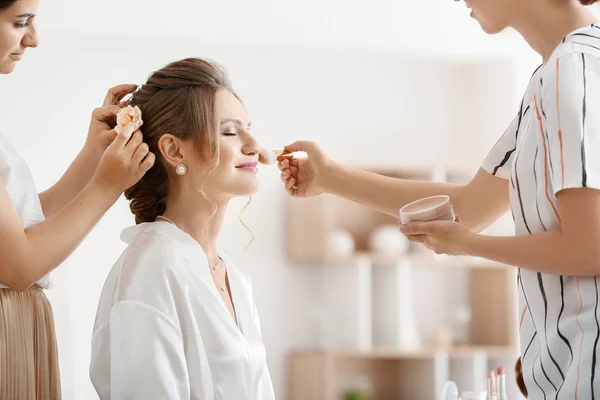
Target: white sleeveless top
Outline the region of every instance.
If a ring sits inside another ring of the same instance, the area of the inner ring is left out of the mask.
[[[30,171],[26,163],[4,136],[0,132],[0,180],[4,183],[5,187],[19,218],[25,229],[41,222],[45,220],[42,208],[36,188]],[[38,285],[44,288],[48,288],[51,283],[50,275],[47,275],[38,282]],[[0,288],[7,288],[7,286],[0,283]]]

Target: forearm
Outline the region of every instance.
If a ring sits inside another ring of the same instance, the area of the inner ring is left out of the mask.
[[[345,165],[335,164],[324,179],[324,185],[326,192],[355,202],[393,216],[398,217],[400,208],[411,202],[425,197],[444,194],[450,196],[453,203],[459,198],[465,186],[461,185],[427,181],[407,180],[385,176]]]
[[[78,155],[58,182],[50,188],[39,194],[40,201],[46,218],[50,218],[72,201],[86,186],[92,178],[99,160],[92,152],[84,148]]]
[[[597,246],[584,243],[576,243],[564,236],[560,229],[539,234],[508,237],[502,237],[470,234],[465,246],[465,251],[467,255],[480,257],[526,269],[557,275],[584,276],[594,276],[600,274],[600,251]]]
[[[5,272],[6,276],[2,279],[3,283],[16,290],[24,290],[62,263],[82,241],[117,199],[119,194],[93,183],[84,188],[76,198],[55,215],[43,222],[26,229],[22,238],[15,238],[15,247],[13,253],[3,260],[6,264]]]
[[[508,211],[509,207],[509,192],[508,181],[494,176],[481,169],[467,185],[400,179],[383,176],[370,172],[346,166],[335,164],[324,179],[325,192],[359,203],[395,217],[399,217],[399,209],[403,206],[418,199],[435,195],[448,195],[453,205],[455,213],[460,216],[461,223],[471,231],[478,232],[486,228]]]

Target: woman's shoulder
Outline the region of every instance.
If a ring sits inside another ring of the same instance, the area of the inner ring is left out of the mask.
[[[593,24],[574,31],[565,37],[557,47],[549,59],[545,64],[543,70],[545,76],[551,75],[555,77],[563,72],[567,73],[574,72],[570,70],[575,68],[582,74],[587,67],[587,72],[593,72],[600,67],[600,25]]]
[[[114,267],[118,276],[118,291],[120,299],[142,300],[162,292],[171,292],[175,287],[183,284],[180,271],[188,264],[184,254],[185,250],[178,242],[150,224],[141,224],[123,231],[122,238],[126,237],[128,245]]]
[[[122,230],[121,239],[128,245],[124,252],[124,262],[128,264],[133,264],[145,261],[155,260],[160,263],[169,260],[177,260],[182,261],[181,252],[179,251],[179,243],[156,226],[156,223],[144,223]]]
[[[590,94],[600,92],[600,30],[595,27],[585,30],[581,30],[574,33],[558,47],[541,69],[539,77],[536,81],[536,91],[544,99],[552,104],[557,103],[559,98],[563,104],[571,104],[572,101],[579,102],[586,97],[590,99]]]
[[[152,223],[138,225],[125,229],[120,236],[127,246],[113,266],[104,284],[97,313],[96,330],[108,320],[112,309],[122,304],[132,304],[147,309],[151,309],[167,317],[173,321],[177,321],[177,308],[175,300],[179,293],[184,293],[187,282],[185,271],[188,263],[181,245],[175,240]]]

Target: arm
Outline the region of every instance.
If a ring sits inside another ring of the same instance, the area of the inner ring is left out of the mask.
[[[600,191],[587,188],[563,190],[557,196],[561,217],[561,229],[554,230],[540,234],[511,237],[494,237],[478,235],[472,235],[465,245],[467,254],[486,258],[527,269],[559,275],[586,276],[595,276],[600,275],[600,211]]]
[[[80,243],[102,216],[118,198],[119,192],[112,190],[107,190],[99,184],[91,184],[66,207],[54,216],[39,224],[24,230],[3,184],[0,181],[0,255],[0,281],[16,291],[24,291],[65,260]]]
[[[508,181],[492,175],[481,169],[469,184],[463,185],[421,181],[405,180],[383,176],[373,173],[341,165],[335,165],[325,177],[324,182],[325,191],[329,193],[367,206],[398,218],[399,209],[406,204],[424,197],[442,194],[450,196],[456,212],[460,217],[463,224],[473,231],[480,231],[490,225],[509,210]],[[383,197],[380,193],[387,193]]]
[[[600,125],[599,114],[585,110],[596,110],[600,102],[600,59],[586,54],[573,52],[553,60],[554,66],[545,71],[540,97],[535,98],[536,102],[542,102],[546,115],[544,129],[546,133],[548,156],[556,167],[548,171],[547,189],[551,189],[556,198],[557,214],[553,229],[547,232],[513,237],[487,237],[468,233],[457,224],[444,224],[434,223],[408,229],[410,235],[416,235],[411,239],[421,241],[438,252],[474,255],[532,270],[554,274],[578,276],[600,276],[600,184],[600,160],[598,156],[598,129]]]
[[[141,302],[127,300],[120,302],[113,307],[110,318],[110,400],[139,400],[156,399],[187,400],[191,398],[189,379],[184,350],[182,334],[178,326],[161,311]]]
[[[153,164],[155,155],[148,153],[148,145],[142,145],[142,134],[138,131],[129,141],[131,130],[118,136],[108,148],[102,158],[94,179],[69,205],[49,219],[25,230],[14,208],[4,185],[0,181],[0,255],[0,282],[17,291],[25,290],[57,266],[68,257],[116,200],[123,190],[138,181]]]
[[[408,203],[428,196],[444,194],[450,196],[456,212],[467,227],[473,231],[481,231],[494,222],[509,210],[509,172],[522,118],[527,112],[521,103],[520,109],[502,136],[485,159],[481,168],[471,182],[465,185],[399,179],[388,177],[342,165],[331,160],[315,142],[298,141],[284,148],[290,152],[305,152],[308,157],[304,158],[280,159],[279,168],[282,172],[281,177],[289,194],[295,197],[307,197],[328,193],[353,201],[395,217],[399,217],[399,209]]]
[[[473,231],[481,231],[502,216],[509,209],[509,184],[507,180],[488,172],[482,168],[467,185],[452,184],[426,181],[406,180],[384,176],[337,163],[329,159],[316,143],[308,142],[297,142],[285,148],[292,152],[302,151],[307,153],[307,158],[284,159],[279,162],[279,167],[282,172],[281,177],[289,194],[296,197],[307,197],[328,193],[350,200],[398,218],[400,208],[409,203],[424,197],[443,194],[450,196],[456,212],[467,227]]]
[[[556,274],[583,276],[600,275],[600,189],[600,160],[597,156],[600,121],[597,113],[585,110],[596,110],[600,102],[600,59],[587,54],[572,52],[555,59],[551,68],[547,68],[543,76],[541,96],[536,98],[546,111],[545,129],[547,133],[548,155],[557,167],[550,170],[549,178],[559,212],[557,216],[560,226],[553,231],[528,237],[506,238],[496,238],[473,237],[468,247],[469,252],[525,268]]]
[[[58,182],[47,190],[39,194],[40,201],[43,209],[44,215],[48,218],[53,216],[73,200],[85,187],[90,181],[95,171],[99,159],[91,152],[84,148],[79,154]]]
[[[46,218],[51,217],[67,205],[83,190],[93,177],[96,168],[104,151],[111,144],[115,137],[112,127],[114,126],[115,115],[121,107],[117,105],[122,98],[135,90],[138,86],[125,84],[113,87],[107,93],[102,106],[93,112],[85,145],[82,150],[58,182],[50,188],[38,195]]]
[[[510,206],[509,193],[509,171],[522,118],[529,110],[523,110],[523,102],[520,109],[502,136],[487,156],[475,177],[466,185],[407,180],[384,177],[375,174],[346,167],[340,167],[330,162],[325,164],[333,164],[332,168],[323,168],[325,172],[323,180],[325,191],[359,203],[397,217],[401,207],[420,198],[443,194],[447,195],[451,198],[456,214],[460,216],[462,222],[470,231],[479,232],[493,223],[508,211]]]
[[[486,236],[470,232],[459,224],[451,222],[416,223],[402,228],[412,241],[421,242],[437,253],[456,255],[464,255],[480,257],[526,269],[557,275],[584,276],[595,276],[600,275],[600,205],[600,191],[587,188],[563,190],[557,196],[561,217],[561,228],[538,234],[509,237]]]

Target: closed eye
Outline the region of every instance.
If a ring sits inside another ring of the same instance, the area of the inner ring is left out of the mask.
[[[32,13],[26,13],[15,16],[17,19],[22,20],[14,25],[18,28],[24,28],[30,26],[30,23],[36,15]]]

